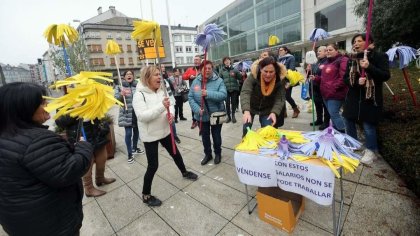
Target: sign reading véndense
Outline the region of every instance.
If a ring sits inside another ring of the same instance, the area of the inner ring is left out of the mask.
[[[268,157],[247,153],[235,152],[235,166],[240,181],[245,184],[263,187],[272,187],[277,186],[286,191],[293,192],[304,196],[312,200],[321,205],[331,205],[333,200],[334,182],[335,180],[334,175],[330,169],[324,165],[320,165],[315,162],[304,163],[291,160],[281,160],[278,158]]]
[[[139,60],[149,59],[153,59],[157,58],[157,56],[155,48],[155,40],[153,39],[143,39],[145,40],[141,40],[137,41],[137,45],[139,54]],[[159,52],[159,56],[160,58],[164,58],[165,57],[165,53],[163,43],[162,39],[162,44],[163,45],[158,47]]]

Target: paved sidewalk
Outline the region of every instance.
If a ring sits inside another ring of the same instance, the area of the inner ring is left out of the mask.
[[[153,182],[152,193],[163,201],[162,207],[149,208],[141,201],[141,194],[143,179],[147,164],[145,155],[137,155],[133,164],[127,164],[123,129],[116,126],[117,152],[115,158],[107,162],[106,175],[118,179],[115,183],[100,188],[109,192],[105,195],[98,198],[84,198],[83,202],[85,215],[81,235],[239,235],[289,235],[284,232],[258,219],[258,208],[249,216],[246,206],[244,185],[239,182],[234,166],[233,156],[235,145],[240,142],[241,132],[241,113],[235,113],[240,122],[234,124],[230,123],[223,125],[222,134],[223,140],[222,161],[219,165],[209,164],[201,167],[200,162],[203,157],[203,149],[197,128],[190,130],[191,116],[188,104],[184,104],[185,116],[189,121],[180,121],[177,125],[178,134],[182,142],[179,147],[187,167],[199,175],[199,179],[194,182],[184,180],[169,155],[160,147],[160,165]],[[344,195],[345,199],[342,235],[420,235],[420,215],[418,199],[405,185],[384,160],[378,160],[371,166],[360,166],[354,174],[344,175]],[[305,209],[292,235],[333,235],[331,207],[323,207],[307,199]],[[291,119],[292,110],[288,109],[289,116],[285,121],[284,129],[310,130],[311,113],[302,111],[297,119]],[[255,205],[256,187],[250,187],[251,204]],[[297,99],[300,88],[295,88],[294,95]],[[116,119],[117,108],[110,110]],[[295,100],[302,106],[300,99]],[[0,236],[4,234],[0,229]],[[255,123],[254,128],[259,126]]]

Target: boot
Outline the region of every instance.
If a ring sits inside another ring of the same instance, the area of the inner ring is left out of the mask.
[[[88,171],[83,177],[82,179],[83,181],[84,190],[86,197],[98,197],[103,195],[107,193],[106,192],[95,188],[93,185],[92,178],[92,170],[93,162],[92,162]]]
[[[293,107],[293,112],[294,110],[292,117],[293,118],[297,118],[300,112],[301,111],[297,108],[299,107],[295,107],[294,109]]]
[[[236,123],[237,121],[234,115],[232,115],[232,123]]]
[[[219,154],[217,154],[215,155],[214,164],[219,164],[221,161],[221,155]]]
[[[228,119],[227,117],[226,123],[230,123],[231,121],[231,117],[229,113],[228,115]]]
[[[95,154],[96,169],[95,180],[97,186],[101,186],[105,184],[109,184],[114,182],[117,180],[114,178],[105,178],[104,176],[105,168],[105,164],[107,159],[107,155],[106,148],[104,145],[104,148],[100,148],[102,149],[96,151]]]
[[[213,159],[212,155],[211,154],[209,155],[204,155],[206,156],[202,159],[201,164],[202,165],[206,165],[209,161]]]

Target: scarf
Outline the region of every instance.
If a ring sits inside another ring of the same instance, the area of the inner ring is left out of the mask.
[[[268,96],[273,92],[275,85],[276,80],[275,78],[273,79],[267,84],[262,77],[261,75],[260,79],[261,87],[261,91],[264,96]]]

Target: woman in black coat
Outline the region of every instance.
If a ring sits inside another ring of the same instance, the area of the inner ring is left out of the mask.
[[[82,205],[83,191],[81,178],[89,168],[93,151],[92,145],[87,142],[79,141],[75,145],[71,145],[59,135],[47,129],[42,124],[51,117],[44,109],[47,103],[42,96],[46,95],[46,91],[43,87],[30,83],[18,83],[5,84],[0,90],[0,156],[0,224],[8,235],[78,235],[83,220]]]
[[[349,90],[345,99],[343,114],[342,114],[345,119],[346,129],[347,134],[357,139],[356,123],[362,123],[366,139],[366,149],[362,158],[361,162],[365,164],[371,164],[377,157],[378,148],[377,144],[376,127],[382,116],[383,100],[383,82],[387,81],[390,77],[388,57],[383,53],[375,51],[373,47],[373,39],[369,38],[369,48],[366,59],[364,56],[365,43],[366,38],[365,34],[357,34],[352,38],[353,49],[356,53],[351,60],[348,61],[346,72],[343,78],[345,83],[349,86]],[[366,74],[365,78],[361,77],[361,72],[363,68]]]

